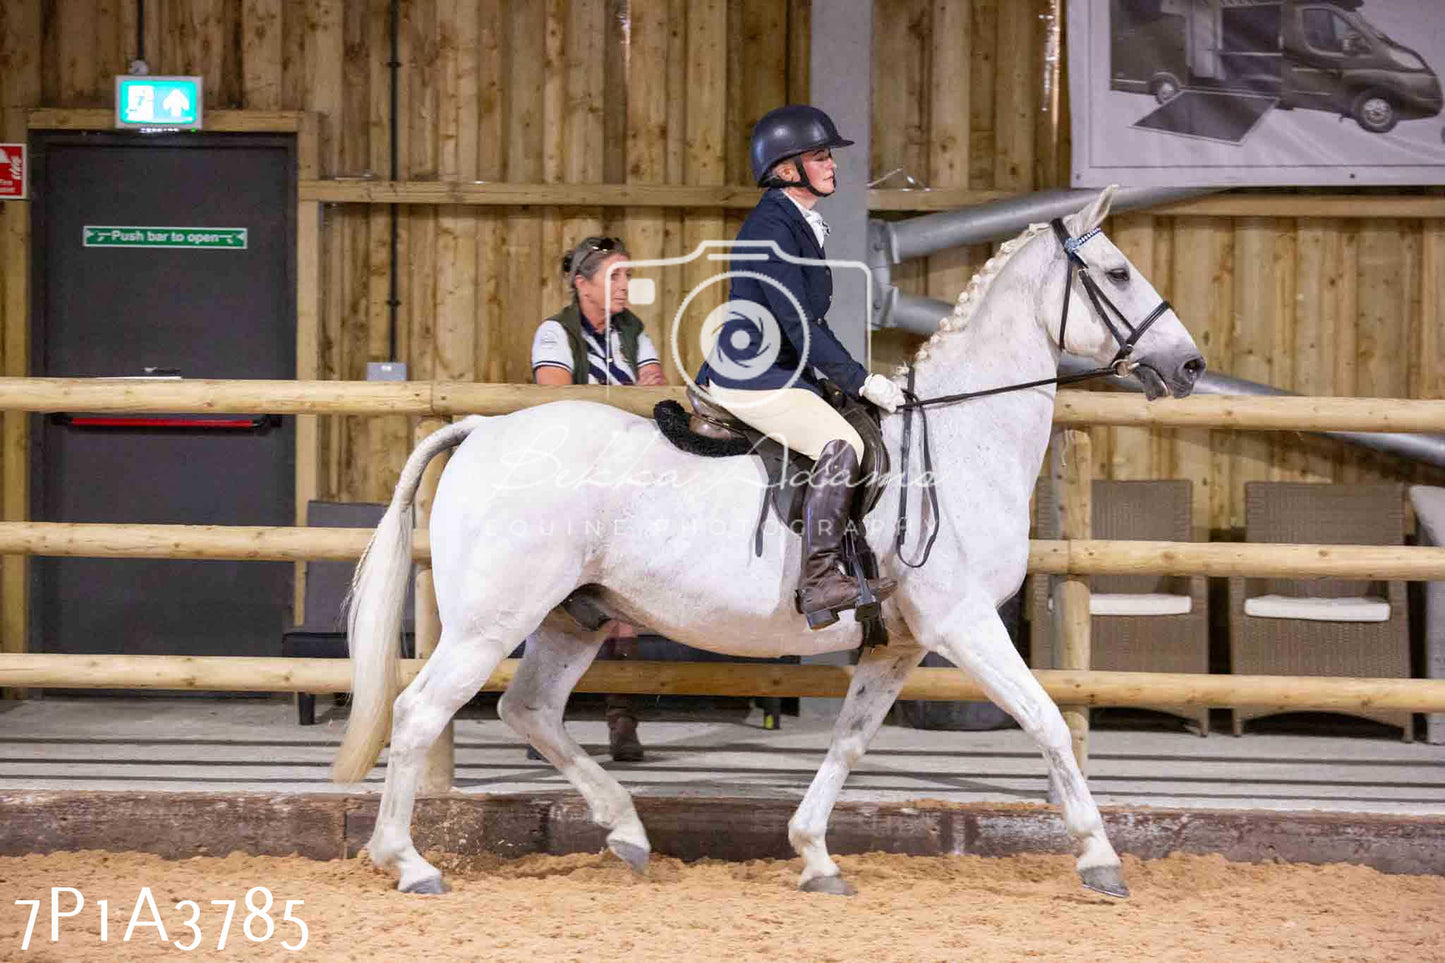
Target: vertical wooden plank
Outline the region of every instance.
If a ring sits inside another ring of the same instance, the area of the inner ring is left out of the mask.
[[[523,3],[512,6],[510,44],[512,60],[507,85],[509,105],[506,178],[515,182],[534,182],[542,180],[543,127],[545,122],[541,92],[544,80],[547,19],[545,7],[539,3]],[[541,293],[550,257],[540,250],[542,241],[540,215],[532,208],[509,208],[506,215],[507,226],[504,245],[506,268],[503,305],[508,321],[504,336],[507,380],[530,381],[530,344],[537,325],[560,305],[544,308]]]
[[[1110,458],[1108,477],[1116,479],[1150,479],[1156,477],[1153,459],[1154,442],[1149,428],[1099,428],[1091,432],[1096,444],[1100,442],[1107,446]],[[1157,284],[1155,262],[1155,218],[1145,214],[1123,214],[1114,217],[1109,236],[1132,263],[1137,274]]]
[[[746,0],[729,5],[729,99],[724,156],[726,163],[726,184],[748,184],[753,182],[747,146],[752,129],[763,114],[788,102],[788,12],[785,6],[768,0]],[[737,30],[732,29],[736,19]]]
[[[340,0],[317,0],[305,7],[304,61],[305,91],[305,109],[321,114],[319,149],[321,177],[335,176],[338,172],[340,130],[343,102],[343,66],[344,62],[343,11]]]
[[[440,179],[473,181],[476,176],[478,122],[477,87],[479,46],[478,11],[475,4],[441,5],[438,9],[438,70],[442,84],[438,99]],[[444,380],[470,380],[474,377],[477,280],[476,220],[472,210],[462,206],[449,206],[439,209],[437,249],[438,288],[434,377]]]
[[[281,0],[243,0],[241,25],[242,103],[244,108],[254,110],[282,110],[282,88],[283,36]]]
[[[1092,536],[1092,455],[1090,434],[1087,430],[1067,429],[1058,434],[1051,448],[1051,482],[1055,488],[1062,538],[1070,540],[1089,540]],[[1056,580],[1054,598],[1055,623],[1058,633],[1059,669],[1085,671],[1091,667],[1091,640],[1090,581],[1085,576],[1065,576]],[[1060,706],[1070,731],[1074,755],[1081,771],[1087,771],[1089,732],[1089,710],[1087,706]]]
[[[1197,343],[1207,362],[1216,370],[1228,370],[1220,359],[1228,357],[1228,329],[1233,295],[1225,284],[1225,267],[1221,249],[1221,231],[1213,218],[1179,217],[1174,227],[1173,303],[1179,306],[1180,316],[1188,318]],[[1228,460],[1212,458],[1210,429],[1185,429],[1174,432],[1172,477],[1193,479],[1194,539],[1207,542],[1215,510],[1228,495],[1227,487],[1222,496],[1215,491],[1220,485],[1228,486]]]
[[[788,103],[810,103],[810,75],[812,0],[793,0],[787,6],[788,65],[786,99]]]
[[[427,659],[434,653],[440,640],[442,627],[438,610],[431,564],[417,565],[414,581],[414,637],[416,658]],[[454,771],[454,725],[449,719],[436,741],[429,747],[422,766],[418,788],[421,794],[444,794],[451,791]],[[450,454],[444,453],[432,460],[424,472],[415,501],[415,528],[427,531],[439,480]],[[447,422],[440,419],[423,418],[419,421],[413,441],[418,444],[430,435],[446,426]]]
[[[1239,218],[1234,225],[1237,281],[1233,291],[1232,350],[1228,363],[1230,375],[1265,384],[1276,384],[1272,364],[1278,308],[1278,265],[1275,259],[1276,236],[1282,229],[1278,221],[1267,218]],[[1220,528],[1243,528],[1243,487],[1250,481],[1269,480],[1272,464],[1272,439],[1270,433],[1250,432],[1233,432],[1219,442],[1219,453],[1228,452],[1233,461],[1231,482],[1226,517],[1214,520]]]
[[[686,152],[684,168],[687,184],[721,184],[725,180],[724,141],[726,120],[725,95],[726,52],[715,41],[726,31],[726,8],[723,0],[704,0],[689,5],[686,29]],[[702,364],[703,356],[697,335],[703,317],[726,298],[726,283],[709,283],[690,306],[679,337],[687,370],[694,371]],[[695,210],[688,213],[684,229],[685,250],[691,251],[705,240],[723,240],[723,218],[721,210]],[[718,274],[716,264],[700,258],[685,265],[683,282],[689,292]]]
[[[597,183],[603,180],[603,84],[605,73],[606,0],[572,0],[566,11],[563,66],[564,104],[560,127],[562,135],[562,160],[561,179],[566,183]],[[570,209],[561,215],[560,242],[552,255],[559,259],[563,250],[586,236],[601,234],[601,209]]]
[[[1033,108],[1035,155],[1032,183],[1034,189],[1065,188],[1070,185],[1063,139],[1065,127],[1062,115],[1063,95],[1066,77],[1062,67],[1064,32],[1064,5],[1062,0],[1034,0],[1037,27],[1039,56],[1034,65],[1036,100]]]
[[[1359,301],[1358,252],[1358,224],[1345,220],[1340,225],[1334,246],[1338,253],[1337,280],[1329,288],[1333,303],[1331,312],[1334,322],[1334,336],[1329,345],[1333,352],[1334,393],[1343,396],[1358,396],[1357,373]],[[1362,479],[1361,462],[1369,457],[1343,446],[1338,446],[1334,461],[1334,479],[1338,482],[1351,483]]]
[[[992,189],[995,185],[995,106],[996,76],[995,67],[999,52],[998,12],[1000,0],[972,0],[970,5],[972,70],[971,74],[969,186],[976,189]]]
[[[298,380],[320,380],[322,376],[321,355],[322,322],[320,301],[322,288],[321,267],[321,205],[314,201],[299,201],[297,205],[296,265],[297,269],[297,313],[296,376]],[[321,468],[322,460],[320,418],[315,415],[298,415],[296,426],[295,525],[306,525],[308,503],[321,497]],[[306,114],[297,136],[298,178],[309,179],[316,178],[319,134],[316,115]],[[293,606],[294,623],[304,622],[306,564],[298,562],[295,567]]]
[[[629,0],[605,0],[604,14],[602,95],[600,103],[602,111],[602,182],[618,184],[626,182],[627,100],[630,94],[627,74],[630,51],[628,41],[630,25],[628,14]],[[608,231],[622,230],[620,222]],[[609,216],[619,213],[611,210]]]
[[[1406,246],[1403,239],[1404,223],[1394,219],[1371,219],[1360,222],[1358,236],[1357,313],[1355,354],[1356,392],[1360,396],[1383,397],[1404,397],[1407,392],[1408,366],[1408,320],[1411,302],[1406,273]],[[1374,481],[1396,477],[1397,466],[1388,458],[1364,452],[1352,452],[1356,475],[1353,480]]]
[[[506,178],[506,142],[510,56],[508,40],[510,5],[504,0],[482,0],[479,16],[478,178],[495,182]],[[496,210],[477,208],[477,275],[478,279],[474,374],[479,379],[495,383],[505,380],[505,326],[514,322],[502,309],[502,287],[500,281],[504,274],[505,220]]]
[[[969,183],[971,96],[970,71],[971,47],[971,21],[968,5],[950,0],[933,0],[928,32],[930,75],[928,79],[928,164],[925,176],[927,185],[934,188],[967,188]],[[957,248],[930,257],[927,261],[926,294],[953,303],[971,278],[974,269],[968,249]]]
[[[23,377],[29,373],[30,333],[29,289],[30,202],[7,202],[3,207],[3,234],[0,238],[0,261],[3,265],[3,373],[8,377]],[[3,474],[3,492],[0,496],[5,521],[23,521],[29,516],[29,415],[25,412],[5,411],[0,429],[0,470]],[[28,648],[28,559],[22,555],[7,555],[0,564],[0,652],[25,652]],[[16,108],[3,111],[5,141],[13,142],[27,141],[26,110]],[[24,698],[25,690],[8,690],[8,695]],[[34,84],[29,92],[37,92]]]
[[[174,46],[180,73],[202,76],[203,80],[203,99],[208,110],[226,106],[222,76],[226,30],[222,0],[172,0],[167,11],[168,43]]]
[[[906,183],[905,176],[926,181],[928,161],[924,145],[924,127],[928,118],[926,72],[930,45],[924,40],[931,5],[921,0],[894,3],[875,0],[872,60],[873,98],[870,111],[870,181],[898,171],[889,181],[890,187]],[[919,258],[892,267],[892,283],[906,294],[927,294],[929,260]]]
[[[1298,286],[1296,273],[1298,240],[1295,228],[1296,222],[1289,220],[1277,220],[1272,256],[1274,266],[1273,313],[1275,319],[1272,342],[1269,348],[1271,361],[1270,372],[1271,383],[1278,386],[1293,382],[1295,361],[1292,348],[1295,340],[1298,300]],[[1290,440],[1288,433],[1274,433],[1270,439],[1273,453],[1269,475],[1270,480],[1293,480],[1286,451]],[[1242,497],[1242,487],[1237,487],[1238,494]]]
[[[998,77],[995,93],[997,104],[995,118],[996,155],[995,164],[995,187],[1002,190],[1025,191],[1033,187],[1035,134],[1034,113],[1038,109],[1040,77],[1036,34],[1038,17],[1033,3],[1013,0],[999,5],[997,50],[1006,54],[997,59]]]
[[[306,46],[309,33],[309,18],[304,10],[292,9],[288,14],[283,6],[279,24],[281,35],[281,89],[280,94],[282,109],[293,110],[310,109],[308,87],[308,65],[306,55]]]
[[[661,183],[667,180],[669,28],[667,0],[632,0],[630,7],[630,44],[626,144],[626,176],[628,183]],[[628,208],[625,217],[624,233],[634,259],[654,259],[664,256],[665,214],[658,208]],[[664,373],[671,384],[681,383],[680,373],[674,361],[668,336],[671,314],[664,305],[681,303],[667,300],[660,292],[652,305],[633,305],[662,357]],[[666,272],[652,271],[655,281]]]
[[[568,5],[566,0],[546,0],[542,89],[541,180],[548,183],[560,183],[564,177],[566,86],[566,25]],[[570,289],[555,266],[570,239],[564,239],[564,225],[558,208],[545,207],[538,210],[540,241],[542,300],[542,316],[549,315],[571,299]]]
[[[41,21],[41,0],[8,0],[0,10],[0,108],[37,106],[41,102],[42,88],[41,70],[43,38],[45,33]]]
[[[1421,258],[1420,383],[1415,396],[1425,398],[1445,398],[1445,221],[1431,220],[1423,224]]]
[[[54,0],[53,8],[56,25],[56,45],[58,56],[58,83],[59,107],[86,107],[99,105],[96,90],[98,80],[97,65],[94,58],[93,9],[92,0]]]
[[[133,41],[123,36],[121,30],[121,0],[95,0],[92,15],[92,25],[94,44],[91,55],[95,62],[96,77],[92,94],[97,103],[106,103],[111,95],[113,76],[126,73],[129,62],[125,52],[133,45]]]
[[[1332,241],[1338,239],[1338,222],[1303,218],[1296,222],[1296,278],[1294,333],[1288,351],[1294,365],[1290,378],[1279,386],[1306,395],[1329,395],[1334,393],[1333,359],[1327,346],[1332,337],[1333,298],[1327,297],[1327,286],[1336,280],[1332,273],[1338,267],[1331,255]],[[1291,433],[1281,441],[1288,446],[1283,459],[1283,473],[1287,479],[1314,482],[1326,482],[1332,479],[1331,453],[1334,446],[1315,437]]]
[[[429,381],[435,378],[434,353],[437,297],[436,276],[436,257],[438,208],[430,206],[407,206],[407,224],[408,256],[406,261],[408,329],[410,348],[408,355],[409,375],[412,380]]]

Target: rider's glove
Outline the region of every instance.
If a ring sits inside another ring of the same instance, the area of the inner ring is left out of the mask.
[[[892,381],[882,375],[875,373],[869,375],[862,386],[861,393],[864,398],[886,411],[891,413],[905,403],[906,399],[902,389]]]

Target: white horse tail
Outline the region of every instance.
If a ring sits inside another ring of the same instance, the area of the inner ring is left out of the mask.
[[[352,671],[352,697],[348,725],[331,774],[335,782],[360,781],[376,762],[390,726],[393,701],[401,690],[398,662],[403,607],[412,568],[414,499],[426,466],[438,454],[459,444],[480,424],[480,418],[469,418],[436,431],[421,442],[407,460],[389,504],[355,570],[344,606]]]

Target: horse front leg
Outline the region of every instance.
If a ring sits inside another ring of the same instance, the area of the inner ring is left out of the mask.
[[[1073,755],[1070,733],[1058,709],[1018,653],[995,609],[988,604],[966,599],[931,626],[925,616],[915,628],[927,649],[938,651],[975,680],[995,704],[1009,713],[1038,745],[1049,767],[1051,783],[1058,788],[1065,827],[1075,840],[1078,854],[1076,867],[1086,887],[1120,898],[1129,896],[1118,857],[1108,839],[1099,812]]]
[[[798,887],[806,891],[850,896],[857,890],[845,880],[826,849],[825,836],[830,816],[847,776],[864,754],[913,668],[922,660],[924,649],[907,639],[864,651],[853,674],[845,701],[837,719],[828,753],[789,825],[789,842],[805,862]]]

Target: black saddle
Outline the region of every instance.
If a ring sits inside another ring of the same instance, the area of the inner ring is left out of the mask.
[[[761,459],[768,477],[768,496],[760,512],[754,548],[761,555],[762,526],[769,503],[781,522],[795,532],[801,531],[804,498],[813,461],[749,426],[690,387],[686,393],[693,410],[690,414],[677,402],[669,400],[656,404],[653,415],[663,435],[681,450],[706,457],[726,457],[753,453]],[[853,522],[860,527],[867,514],[875,507],[885,487],[891,465],[875,409],[848,396],[837,386],[825,381],[825,398],[857,432],[865,445],[860,470],[864,485],[861,496],[854,500],[852,512]]]

